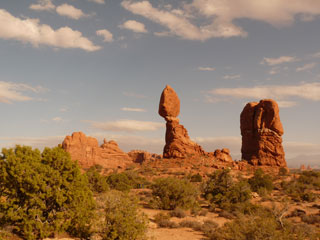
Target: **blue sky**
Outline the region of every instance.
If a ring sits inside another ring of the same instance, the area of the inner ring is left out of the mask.
[[[16,144],[24,144],[36,147],[53,146],[61,142],[65,136],[79,130],[98,139],[115,139],[123,150],[140,149],[161,153],[164,144],[165,122],[157,113],[160,95],[166,84],[171,85],[179,95],[181,102],[180,122],[188,129],[190,137],[198,142],[209,152],[218,148],[229,147],[235,159],[239,159],[241,142],[239,120],[240,113],[247,102],[268,98],[277,100],[280,107],[280,115],[285,131],[283,138],[287,161],[290,167],[305,164],[318,165],[320,158],[319,124],[320,80],[320,2],[315,0],[270,1],[258,0],[200,0],[178,1],[163,0],[159,1],[117,0],[33,0],[27,1],[12,0],[0,2],[0,102],[2,117],[0,121],[0,147],[7,147]]]

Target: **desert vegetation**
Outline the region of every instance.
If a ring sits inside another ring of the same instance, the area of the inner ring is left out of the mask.
[[[165,232],[172,231],[183,239],[183,233],[190,234],[196,239],[220,240],[257,239],[286,240],[319,239],[320,213],[319,195],[320,191],[320,173],[315,171],[306,171],[291,173],[285,169],[275,173],[268,173],[259,168],[252,172],[243,172],[225,169],[215,170],[210,173],[198,172],[184,172],[179,169],[175,171],[136,165],[125,171],[120,172],[116,171],[107,174],[102,166],[94,166],[82,172],[76,162],[71,161],[70,155],[61,148],[46,148],[42,151],[24,146],[16,146],[15,148],[3,149],[0,160],[0,222],[1,226],[0,239],[42,239],[62,236],[77,239],[129,240],[134,239],[167,239]],[[161,230],[161,236],[156,235]]]

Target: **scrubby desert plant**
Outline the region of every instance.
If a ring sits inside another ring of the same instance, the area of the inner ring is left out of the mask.
[[[203,189],[205,198],[209,200],[213,204],[218,206],[222,208],[228,208],[234,204],[246,202],[251,198],[251,194],[250,187],[246,181],[241,179],[238,181],[234,181],[231,176],[229,170],[216,170],[213,174],[209,176],[209,180],[205,184]]]
[[[45,148],[41,155],[39,150],[28,147],[16,146],[15,148],[7,149],[3,149],[0,158],[0,210],[1,214],[0,221],[1,225],[10,225],[14,227],[15,231],[26,239],[38,239],[50,236],[55,232],[60,232],[67,231],[72,234],[77,236],[84,237],[88,236],[90,232],[90,223],[92,218],[94,205],[92,194],[88,186],[88,182],[86,176],[81,174],[80,170],[77,164],[71,161],[70,155],[60,147],[52,148]]]
[[[105,176],[101,175],[102,168],[103,167],[99,165],[95,165],[88,169],[88,170],[86,173],[88,180],[90,189],[94,192],[99,193],[105,192],[110,189],[109,188],[107,181]]]
[[[167,177],[169,178],[161,178],[156,180],[152,186],[152,196],[153,194],[155,204],[161,209],[172,210],[178,207],[184,209],[191,209],[199,206],[197,201],[199,193],[197,188],[193,184],[186,180],[176,179],[178,178]]]
[[[103,239],[108,240],[120,240],[135,239],[133,240],[145,239],[145,235],[147,227],[147,217],[142,213],[138,211],[138,207],[137,200],[122,192],[114,190],[107,192],[104,198],[105,204],[105,219],[104,226],[102,232]]]
[[[130,171],[125,171],[127,172],[118,173],[114,173],[108,176],[107,178],[107,182],[109,185],[111,189],[113,189],[121,191],[128,191],[131,189],[135,188],[139,188],[139,186],[141,186],[147,183],[145,179],[139,176],[136,172]]]
[[[264,190],[264,189],[269,192],[273,190],[273,184],[272,179],[270,175],[264,173],[262,169],[258,169],[254,172],[254,176],[248,180],[248,184],[249,183],[252,190],[252,191],[256,192],[260,192]]]

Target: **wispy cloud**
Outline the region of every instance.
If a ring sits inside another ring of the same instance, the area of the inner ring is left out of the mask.
[[[282,105],[284,107],[290,107],[295,106],[295,101],[286,101],[287,99],[292,98],[299,98],[314,101],[320,101],[320,83],[315,82],[313,83],[306,83],[298,85],[283,85],[261,86],[257,86],[249,88],[219,88],[209,91],[210,97],[217,101],[215,102],[226,100],[225,98],[234,99],[255,99],[257,100],[267,98],[272,98],[279,101],[284,101]]]
[[[125,107],[121,108],[122,111],[137,112],[146,112],[146,110],[141,108],[132,108]]]
[[[55,5],[53,4],[51,0],[38,0],[38,3],[36,4],[31,4],[29,7],[30,9],[38,11],[48,11],[53,10],[55,9]]]
[[[20,41],[24,43],[26,42],[30,43],[37,48],[40,45],[46,45],[55,47],[60,48],[78,48],[82,49],[86,51],[98,51],[101,47],[95,45],[88,39],[82,36],[81,32],[74,30],[68,27],[63,27],[56,30],[52,29],[49,25],[44,24],[40,24],[39,19],[22,19],[15,17],[5,10],[0,8],[0,38],[5,39],[12,39]]]
[[[122,93],[124,96],[136,98],[142,98],[140,99],[145,98],[147,97],[144,95],[132,92],[124,92]]]
[[[105,4],[105,1],[103,0],[89,0],[87,1],[92,2],[100,4]]]
[[[46,89],[40,86],[36,87],[33,87],[29,85],[20,83],[16,83],[0,81],[0,102],[7,103],[19,102],[26,101],[35,100],[33,97],[25,95],[24,92],[28,92],[39,93],[44,92],[47,90]]]
[[[46,147],[54,147],[63,142],[64,136],[48,136],[44,137],[0,137],[0,143],[1,147],[13,147],[16,145],[23,145],[30,146],[36,148],[42,149]]]
[[[71,5],[65,3],[65,4],[60,5],[56,7],[56,11],[59,15],[64,16],[77,20],[83,17],[89,16],[85,14],[84,14],[82,10],[75,7]]]
[[[217,70],[213,67],[198,67],[198,70],[201,71],[214,71]]]
[[[296,72],[300,72],[309,70],[315,67],[316,65],[316,63],[310,63],[306,64],[300,67],[296,68]]]
[[[235,75],[227,75],[223,76],[223,79],[230,80],[238,79],[242,76],[239,74]]]
[[[118,26],[123,29],[127,29],[137,33],[146,33],[148,32],[144,24],[140,22],[133,20],[129,20],[125,22],[122,24]]]
[[[287,56],[280,56],[282,57],[274,58],[266,58],[266,57],[259,63],[262,64],[266,64],[270,66],[278,65],[280,64],[294,62],[298,61],[299,59],[295,58],[297,57]]]
[[[96,33],[98,36],[102,36],[103,37],[103,41],[106,42],[112,42],[113,40],[113,34],[109,31],[106,29],[100,29],[102,30],[97,30]]]
[[[115,132],[122,131],[126,132],[145,131],[155,131],[159,129],[164,127],[166,125],[163,123],[146,121],[128,120],[124,119],[126,120],[120,120],[107,122],[103,122],[87,121],[85,122],[89,122],[92,128],[94,128],[106,131],[117,131]]]

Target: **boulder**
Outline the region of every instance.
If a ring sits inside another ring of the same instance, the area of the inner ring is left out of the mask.
[[[273,100],[268,99],[262,100],[259,103],[255,102],[248,103],[244,108],[240,116],[240,124],[242,139],[242,146],[241,150],[242,154],[242,158],[252,165],[286,167],[285,155],[282,143],[282,136],[284,132],[283,129],[279,114],[279,109],[277,103]]]

